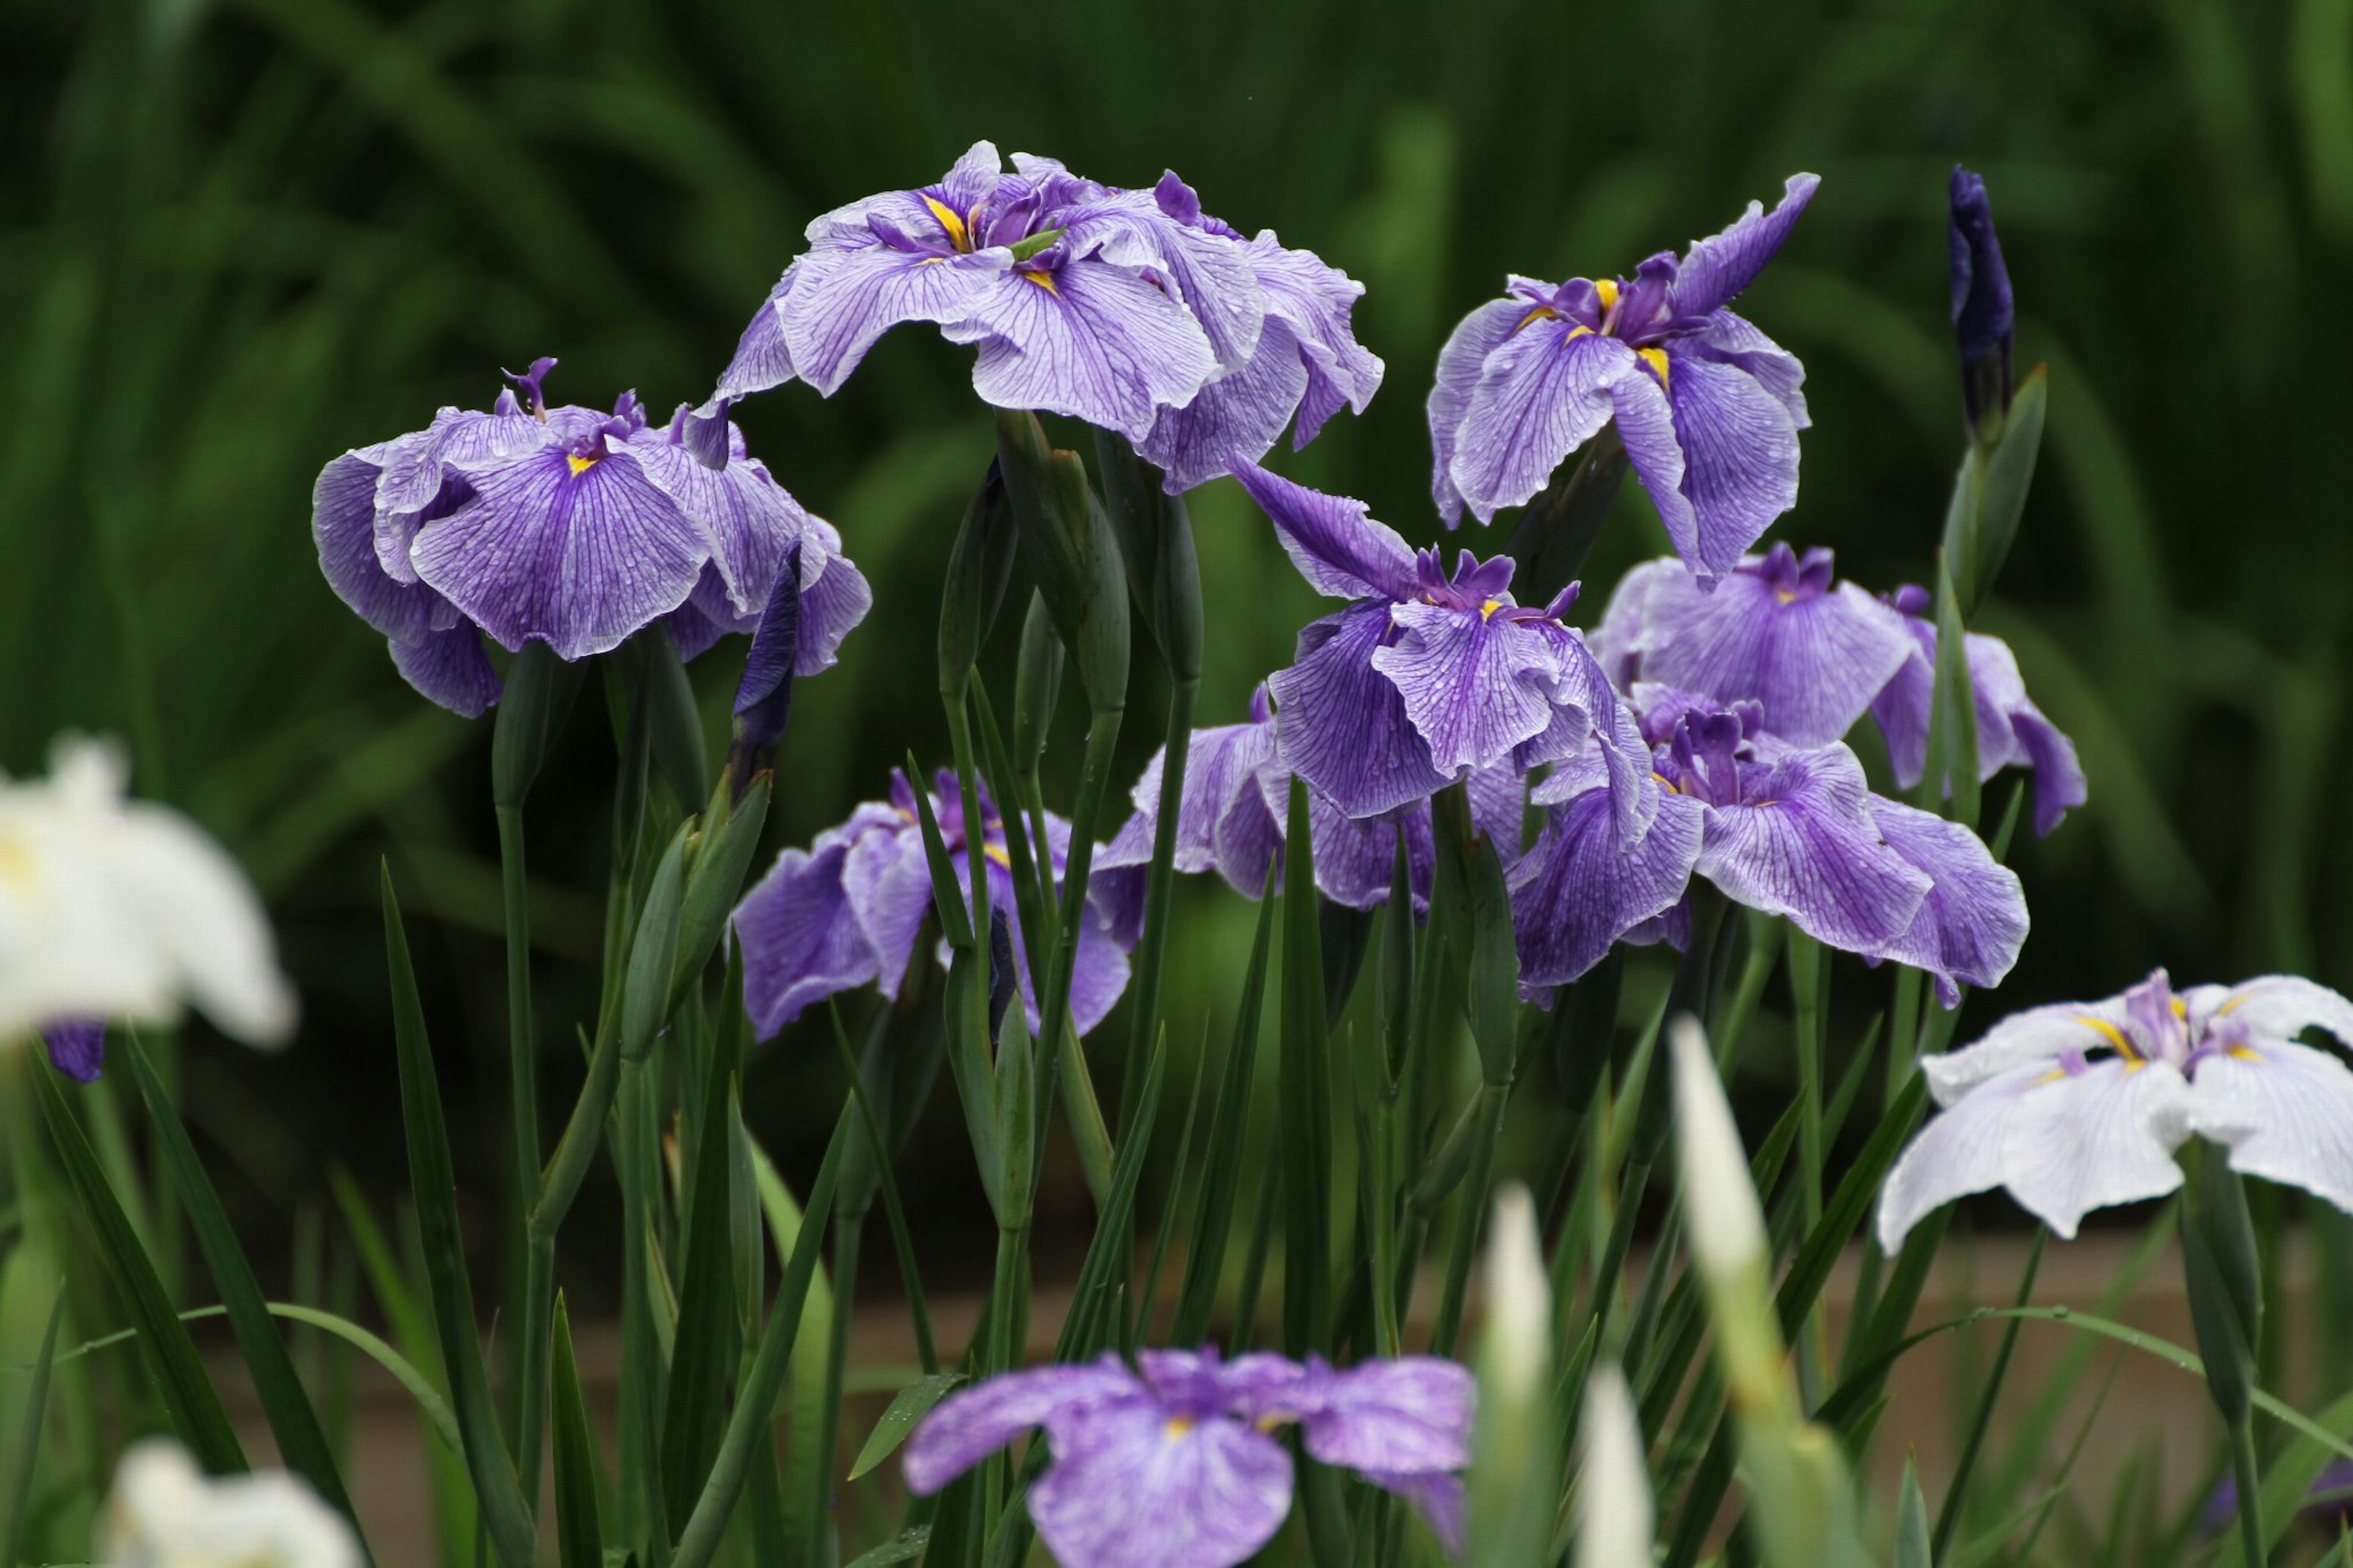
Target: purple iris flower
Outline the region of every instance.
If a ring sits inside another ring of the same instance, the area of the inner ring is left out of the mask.
[[[666,426],[651,426],[633,395],[624,395],[612,412],[545,405],[541,384],[556,362],[542,358],[518,381],[530,405],[506,390],[489,413],[444,408],[427,429],[345,453],[322,469],[314,489],[313,531],[324,573],[338,595],[389,641],[396,667],[424,696],[470,718],[496,703],[502,685],[481,644],[484,632],[511,651],[539,639],[568,661],[607,650],[652,622],[666,616],[685,657],[695,657],[724,633],[753,630],[788,549],[800,544],[803,605],[799,662],[804,674],[825,668],[872,596],[828,524],[806,513],[727,428],[735,460],[721,471],[706,468],[683,447],[686,410]]]
[[[1580,745],[1617,700],[1599,665],[1562,618],[1576,596],[1574,584],[1545,607],[1520,607],[1508,594],[1514,563],[1500,557],[1482,563],[1464,551],[1450,576],[1437,551],[1416,552],[1358,501],[1308,489],[1244,460],[1234,474],[1270,517],[1294,564],[1318,592],[1354,602],[1302,629],[1293,665],[1270,678],[1281,760],[1350,817],[1377,816],[1419,802],[1459,777],[1506,763],[1522,770],[1567,754]]]
[[[1259,897],[1273,867],[1279,888],[1292,774],[1278,754],[1276,728],[1263,684],[1253,691],[1248,722],[1196,730],[1191,740],[1173,864],[1179,873],[1216,872],[1248,899]],[[1395,845],[1400,826],[1405,833],[1410,886],[1417,911],[1426,909],[1435,867],[1430,803],[1425,797],[1380,818],[1353,819],[1311,784],[1309,792],[1311,843],[1318,890],[1335,902],[1363,911],[1385,903],[1393,889]],[[1092,885],[1113,913],[1113,930],[1132,943],[1140,926],[1148,866],[1155,835],[1165,752],[1155,752],[1131,792],[1134,814],[1096,857]],[[1519,853],[1525,785],[1519,771],[1506,763],[1475,770],[1468,777],[1472,818],[1508,864]]]
[[[1950,182],[1948,226],[1953,321],[1961,360],[1966,420],[1971,433],[1978,431],[1989,413],[2006,414],[2011,398],[2014,310],[2010,280],[2004,263],[1984,182],[1978,174],[1957,164]]]
[[[1466,507],[1482,521],[1538,494],[1565,458],[1612,421],[1677,552],[1701,578],[1720,577],[1796,499],[1799,430],[1808,426],[1800,363],[1754,326],[1725,308],[1772,259],[1816,190],[1817,175],[1796,174],[1770,215],[1757,204],[1723,233],[1694,242],[1681,258],[1662,251],[1641,262],[1633,279],[1576,279],[1556,285],[1514,275],[1505,297],[1477,309],[1459,324],[1440,352],[1428,409],[1435,459],[1433,497],[1448,526],[1457,525]]]
[[[2048,835],[2072,808],[2085,803],[2088,787],[2071,739],[2051,723],[2029,697],[2012,649],[1998,638],[1972,632],[1964,637],[1975,705],[1978,773],[1981,782],[2011,764],[2031,769],[2034,774],[2032,822],[2038,836]],[[1923,778],[1934,702],[1934,674],[1938,641],[1937,626],[1928,616],[1929,595],[1917,585],[1905,584],[1888,599],[1913,642],[1908,658],[1873,703],[1871,710],[1885,737],[1895,778],[1902,787],[1912,788]]]
[[[1054,160],[1017,153],[1008,175],[993,143],[979,142],[934,186],[875,195],[818,217],[807,229],[810,248],[790,265],[744,335],[715,395],[727,400],[799,378],[830,396],[886,331],[905,321],[934,322],[949,341],[979,347],[973,380],[982,399],[1001,407],[1061,412],[1145,444],[1193,483],[1221,470],[1227,444],[1264,451],[1297,407],[1307,435],[1342,402],[1369,399],[1380,366],[1354,344],[1345,316],[1358,287],[1303,252],[1284,251],[1269,234],[1252,242],[1201,213],[1194,194],[1171,174],[1154,191],[1122,190],[1074,175]],[[1240,377],[1192,423],[1162,421],[1219,378]]]
[[[808,849],[787,848],[766,876],[747,892],[731,919],[744,955],[746,1008],[762,1039],[774,1035],[812,1003],[869,983],[895,1000],[934,896],[913,791],[902,773],[893,769],[888,801],[861,803],[844,823],[818,834]],[[1073,965],[1070,1012],[1082,1035],[1107,1016],[1128,983],[1127,959],[1091,888]],[[991,911],[1007,916],[1027,1016],[1034,1030],[1040,1016],[1031,989],[1002,817],[985,789],[981,795],[982,838]],[[969,909],[968,830],[955,776],[944,770],[935,777],[931,805]],[[1071,829],[1066,820],[1048,815],[1049,848],[1058,886],[1067,861]]]
[[[1113,1354],[1092,1364],[1051,1366],[1004,1374],[952,1395],[934,1409],[908,1440],[903,1472],[912,1491],[929,1496],[1032,1427],[1044,1428],[1053,1458],[1030,1489],[1028,1508],[1048,1549],[1069,1568],[1228,1568],[1250,1559],[1275,1535],[1290,1510],[1293,1475],[1291,1454],[1273,1433],[1295,1423],[1309,1455],[1415,1500],[1451,1548],[1461,1542],[1461,1470],[1467,1465],[1476,1385],[1455,1363],[1423,1356],[1369,1362],[1345,1371],[1259,1352],[1224,1362],[1214,1351],[1143,1351],[1133,1371]]]
[[[103,1064],[106,1029],[103,1021],[89,1018],[57,1019],[44,1025],[39,1031],[54,1068],[68,1077],[84,1084],[97,1080]]]
[[[1642,686],[1618,727],[1651,746],[1652,772],[1641,786],[1652,795],[1648,828],[1631,844],[1605,827],[1617,809],[1609,776],[1590,753],[1561,764],[1531,795],[1552,812],[1539,841],[1510,873],[1524,984],[1532,990],[1577,979],[1620,941],[1676,940],[1690,878],[1703,876],[1736,902],[1788,920],[1826,944],[1877,960],[1894,959],[1931,973],[1946,1006],[1957,1005],[1958,984],[1994,985],[2014,963],[2028,927],[2021,884],[1968,828],[1871,793],[1858,758],[1842,744],[1799,748],[1765,731],[1762,706],[1749,700],[1726,706],[1684,692]]]

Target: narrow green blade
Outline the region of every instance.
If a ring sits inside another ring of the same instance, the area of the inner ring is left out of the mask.
[[[597,1460],[575,1354],[566,1303],[559,1292],[554,1318],[551,1389],[555,1512],[561,1568],[603,1568],[604,1543],[598,1501]]]
[[[875,1426],[845,1479],[854,1481],[866,1475],[898,1448],[917,1424],[944,1395],[965,1380],[963,1373],[946,1372],[923,1377],[900,1390]]]
[[[0,1526],[0,1564],[15,1564],[24,1561],[23,1542],[46,1418],[48,1387],[58,1332],[64,1313],[66,1295],[61,1280],[48,1319],[28,1393],[23,1437],[16,1457],[16,1473],[9,1479],[5,1524]]]

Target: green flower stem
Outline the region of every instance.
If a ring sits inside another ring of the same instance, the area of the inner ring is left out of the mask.
[[[1039,1047],[1047,1058],[1035,1075],[1040,1100],[1033,1127],[1047,1126],[1054,1090],[1062,1077],[1071,1079],[1069,1121],[1092,1187],[1099,1198],[1109,1189],[1113,1153],[1083,1057],[1073,1037],[1065,1047],[1065,1035],[1070,1033],[1069,1000],[1076,946],[1084,912],[1095,836],[1110,786],[1113,761],[1123,718],[1122,709],[1107,708],[1092,711],[1083,759],[1080,786],[1071,818],[1070,847],[1058,913],[1059,924],[1046,991],[1040,1000]],[[1033,1159],[1028,1163],[1033,1198],[1042,1162]]]
[[[1131,1121],[1135,1098],[1128,1090],[1148,1052],[1157,1028],[1162,973],[1166,947],[1166,930],[1174,878],[1173,863],[1198,687],[1198,678],[1171,680],[1163,765],[1153,850],[1148,868],[1142,934],[1134,953],[1128,1071],[1122,1077],[1117,1136],[1124,1142],[1133,1132]]]

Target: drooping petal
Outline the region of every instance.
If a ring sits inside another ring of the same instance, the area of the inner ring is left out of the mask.
[[[833,395],[879,339],[893,326],[915,321],[944,324],[958,320],[1010,267],[1009,251],[945,257],[871,242],[839,250],[812,250],[794,265],[797,279],[790,291],[776,300],[786,351],[798,374],[823,395]]]
[[[1488,354],[1457,434],[1450,471],[1453,485],[1473,514],[1485,522],[1501,508],[1523,504],[1541,491],[1567,456],[1597,433],[1612,417],[1614,387],[1641,374],[1633,351],[1623,342],[1559,317],[1546,314],[1520,328]]]
[[[1876,955],[1908,963],[1933,975],[1941,1003],[1947,1008],[1958,1005],[1958,984],[1985,989],[1998,984],[2015,962],[2028,931],[2030,917],[2017,874],[1995,861],[1984,843],[1967,826],[1874,795],[1871,813],[1890,849],[1932,879],[1934,884],[1904,934]]]
[[[2130,1019],[2122,995],[2094,1002],[2070,1002],[2031,1008],[2008,1016],[1980,1039],[1960,1049],[1922,1058],[1921,1066],[1938,1104],[1956,1104],[1978,1085],[2021,1067],[2047,1066],[2068,1055],[2125,1049]]]
[[[1321,1462],[1369,1473],[1401,1475],[1456,1471],[1468,1465],[1476,1386],[1468,1370],[1453,1361],[1427,1355],[1368,1361],[1341,1373],[1326,1368],[1311,1383],[1301,1419],[1306,1450]]]
[[[1914,644],[1899,615],[1850,582],[1827,592],[1781,590],[1764,576],[1745,568],[1724,576],[1711,592],[1680,569],[1645,577],[1639,603],[1614,597],[1606,619],[1612,654],[1630,656],[1641,677],[1727,703],[1746,699],[1762,703],[1767,729],[1795,746],[1821,746],[1841,740],[1914,653]]]
[[[1905,933],[1934,884],[1881,840],[1860,763],[1842,745],[1789,753],[1775,765],[1755,792],[1756,805],[1716,805],[1706,812],[1706,829],[1696,868],[1740,904],[1788,918],[1816,939],[1851,952],[1880,952]]]
[[[1609,791],[1594,787],[1555,807],[1535,846],[1512,868],[1508,878],[1523,987],[1534,988],[1566,984],[1583,975],[1630,931],[1674,908],[1683,895],[1701,852],[1704,828],[1702,807],[1688,797],[1662,791],[1656,816],[1639,843],[1622,849],[1613,822]]]
[[[390,641],[390,652],[396,669],[421,695],[464,718],[477,718],[497,703],[502,693],[502,679],[488,658],[480,628],[468,620],[446,630],[428,632],[418,642]]]
[[[1134,189],[1083,203],[1064,224],[1065,243],[1074,256],[1097,255],[1108,263],[1154,274],[1201,328],[1218,369],[1239,370],[1258,350],[1267,307],[1246,241],[1179,221],[1164,211],[1154,192]]]
[[[843,553],[840,535],[828,521],[811,516],[802,536],[801,577],[802,608],[796,674],[807,677],[834,666],[840,646],[850,631],[861,624],[873,605],[873,591],[856,565]]]
[[[1787,238],[1820,184],[1819,175],[1802,172],[1787,178],[1783,196],[1768,215],[1757,201],[1751,201],[1744,214],[1722,232],[1694,242],[1683,257],[1673,287],[1673,310],[1681,316],[1705,315],[1728,303],[1762,272]]]
[[[1107,918],[1093,897],[1091,878],[1089,907],[1082,914],[1079,940],[1073,955],[1069,1010],[1073,1027],[1082,1037],[1090,1033],[1108,1016],[1124,993],[1130,977],[1129,961]]]
[[[1271,677],[1268,683],[1277,709],[1275,721],[1281,759],[1352,818],[1376,816],[1427,797],[1450,780],[1436,767],[1397,687],[1372,666],[1372,654],[1389,631],[1390,605],[1374,601],[1350,606],[1302,629],[1294,665]]]
[[[1434,850],[1429,805],[1421,802],[1384,816],[1357,820],[1350,818],[1322,795],[1310,789],[1310,829],[1317,889],[1335,903],[1359,910],[1368,910],[1386,903],[1393,890],[1396,850],[1399,831],[1403,831],[1408,857],[1409,888],[1417,910],[1426,907],[1434,867]],[[1287,791],[1287,776],[1280,784]]]
[[[537,637],[568,661],[607,650],[688,598],[710,553],[696,527],[636,464],[609,455],[586,460],[549,447],[524,458],[467,471],[476,493],[464,506],[420,530],[411,554],[420,576],[511,651]]]
[[[841,875],[852,922],[872,953],[881,993],[895,999],[914,951],[923,921],[932,912],[936,896],[918,833],[902,822],[883,829],[857,835],[851,841]],[[963,856],[951,857],[961,865]]]
[[[1310,373],[1289,325],[1270,320],[1252,357],[1241,366],[1209,382],[1183,407],[1162,407],[1146,437],[1135,444],[1139,454],[1164,470],[1166,487],[1174,494],[1229,472],[1235,460],[1261,458],[1272,447],[1308,389]]]
[[[1298,409],[1293,448],[1303,449],[1343,406],[1362,415],[1386,375],[1384,361],[1356,342],[1352,319],[1354,304],[1364,294],[1364,285],[1309,251],[1281,247],[1271,231],[1262,231],[1250,243],[1250,255],[1266,299],[1270,327],[1287,323],[1308,371],[1309,384]]]
[[[375,493],[386,457],[394,443],[350,450],[325,465],[314,483],[312,531],[322,570],[332,590],[372,627],[392,638],[421,639],[430,629],[434,607],[441,602],[438,595],[418,584],[396,580],[386,573],[377,552]]]
[[[471,493],[464,470],[475,466],[518,458],[555,444],[550,426],[519,406],[509,391],[491,413],[447,407],[438,410],[428,430],[385,444],[385,468],[376,490],[376,545],[385,573],[399,583],[417,580],[410,552],[417,530],[426,522],[454,510]]]
[[[1029,1508],[1040,1537],[1060,1563],[1097,1568],[1230,1568],[1249,1559],[1273,1536],[1291,1510],[1292,1458],[1273,1437],[1227,1418],[1176,1418],[1155,1403],[1141,1400],[1104,1403],[1053,1434],[1055,1462],[1031,1488]]]
[[[1138,1381],[1111,1355],[1092,1364],[1049,1366],[1005,1373],[954,1393],[932,1409],[907,1440],[902,1472],[912,1492],[928,1497],[1028,1430],[1045,1425],[1073,1431],[1073,1415],[1107,1402],[1148,1402]]]
[[[1899,1158],[1881,1194],[1877,1231],[1883,1249],[1892,1257],[1918,1219],[1960,1196],[2000,1186],[2063,1238],[2073,1239],[2083,1215],[2092,1210],[2166,1194],[2179,1188],[2184,1178],[2172,1152],[2189,1134],[2190,1088],[2170,1064],[2105,1060],[2075,1071],[2029,1065],[1989,1079],[1935,1118]]]
[[[649,481],[695,526],[726,587],[735,614],[755,618],[765,605],[786,552],[799,540],[810,518],[759,460],[740,457],[719,470],[706,467],[681,444],[672,442],[666,428],[645,430],[613,447],[613,458],[637,464]]]
[[[880,978],[875,950],[861,930],[844,884],[843,868],[851,847],[839,839],[810,851],[787,847],[770,872],[745,895],[731,920],[743,952],[746,1012],[759,1038],[767,1039],[790,1023],[810,1004]]]
[[[2189,1024],[2199,1033],[2227,1018],[2234,1020],[2256,1037],[2282,1042],[2293,1041],[2307,1028],[2317,1026],[2353,1047],[2353,1002],[2334,990],[2300,976],[2275,974],[2248,980],[2225,990],[2202,988],[2189,994]]]
[[[952,341],[980,343],[973,382],[982,399],[998,407],[1062,413],[1139,441],[1146,437],[1161,408],[1188,404],[1216,369],[1216,359],[1199,324],[1179,303],[1135,269],[1082,258],[1051,271],[1026,268],[999,273],[945,331]]]
[[[1232,474],[1270,519],[1287,554],[1312,587],[1328,596],[1353,599],[1367,597],[1404,600],[1415,597],[1419,590],[1414,551],[1396,531],[1372,518],[1365,502],[1309,489],[1245,460],[1233,465]]]
[[[2253,1037],[2231,1050],[2205,1056],[2196,1065],[2189,1087],[2189,1125],[2198,1134],[2229,1145],[2232,1169],[2304,1189],[2353,1213],[2353,1072],[2333,1053]]]
[[[1980,781],[2009,766],[2028,766],[2036,772],[2033,823],[2038,836],[2045,835],[2088,795],[2085,782],[2072,742],[2048,721],[2029,697],[2012,650],[1999,638],[1968,632],[1965,643],[1973,693]],[[1934,672],[1938,643],[1935,623],[1919,615],[1902,617],[1915,647],[1913,653],[1873,703],[1871,710],[1886,741],[1893,772],[1900,787],[1914,788],[1925,774],[1927,742],[1933,718]]]
[[[1704,576],[1727,574],[1772,523],[1796,503],[1799,460],[1799,427],[1782,401],[1744,368],[1688,352],[1671,342],[1666,353],[1668,366],[1666,393],[1683,463],[1680,491],[1691,508],[1695,552],[1684,555]]]
[[[1508,617],[1423,603],[1401,603],[1389,609],[1397,637],[1373,650],[1370,662],[1398,689],[1409,718],[1428,745],[1435,766],[1449,776],[1504,762],[1521,743],[1546,731],[1561,701],[1561,652],[1538,630]],[[1577,710],[1572,729],[1589,729],[1589,718]]]
[[[794,284],[799,261],[788,266],[742,333],[732,359],[720,377],[712,396],[730,401],[781,385],[794,379],[797,374],[786,340],[781,306]]]
[[[1509,338],[1532,307],[1526,300],[1509,296],[1478,307],[1457,324],[1438,355],[1434,384],[1426,405],[1433,455],[1432,496],[1443,521],[1451,529],[1460,524],[1466,500],[1452,479],[1452,462],[1472,397],[1484,376],[1488,357]]]
[[[1748,374],[1783,404],[1799,430],[1810,428],[1810,421],[1802,389],[1805,372],[1800,362],[1750,322],[1726,309],[1710,312],[1701,331],[1682,341],[1686,351],[1735,366]]]
[[[1404,1499],[1418,1513],[1448,1553],[1460,1560],[1466,1539],[1466,1496],[1463,1479],[1458,1475],[1429,1472],[1403,1473],[1360,1471],[1366,1481]]]

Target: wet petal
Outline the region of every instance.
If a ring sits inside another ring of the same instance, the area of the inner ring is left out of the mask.
[[[1393,683],[1373,667],[1371,656],[1389,629],[1389,605],[1377,601],[1349,607],[1303,629],[1294,665],[1271,677],[1280,758],[1351,817],[1369,817],[1425,798],[1448,783],[1448,776],[1432,764],[1429,747],[1408,716],[1404,699]]]
[[[1687,796],[1664,793],[1649,830],[1632,847],[1621,848],[1613,822],[1609,791],[1596,787],[1555,807],[1535,847],[1512,868],[1508,878],[1523,986],[1532,988],[1565,984],[1581,977],[1629,932],[1673,908],[1683,898],[1701,852],[1704,832],[1703,809]]]
[[[2195,1067],[2190,1085],[2189,1121],[2192,1131],[2229,1146],[2232,1169],[2301,1188],[2353,1213],[2353,1072],[2334,1054],[2274,1040],[2253,1039],[2226,1052],[2204,1057]]]
[[[891,328],[908,321],[950,322],[958,319],[1003,274],[1010,260],[1007,252],[946,257],[899,250],[877,242],[843,249],[811,251],[796,263],[796,286],[776,301],[787,353],[799,375],[825,396],[835,393],[875,343]]]
[[[1392,682],[1404,699],[1406,712],[1429,746],[1434,766],[1450,776],[1504,761],[1520,743],[1546,732],[1553,719],[1563,682],[1561,652],[1541,632],[1512,619],[1429,604],[1407,603],[1392,605],[1390,616],[1398,636],[1371,653],[1371,664]],[[1577,710],[1574,728],[1589,728],[1589,719]]]
[[[1958,984],[1985,989],[1998,984],[2014,963],[2029,930],[2028,910],[2018,876],[1995,861],[1987,847],[1966,826],[1911,807],[1873,796],[1871,813],[1889,847],[1932,879],[1934,884],[1905,932],[1876,955],[1905,963],[1934,975],[1939,999],[1947,1009],[1958,1004]]]
[[[1461,423],[1451,464],[1451,481],[1476,517],[1487,522],[1500,508],[1524,504],[1543,489],[1563,460],[1608,423],[1613,414],[1612,388],[1644,374],[1629,346],[1561,318],[1547,316],[1528,322],[1491,352]]]
[[[1711,807],[1696,869],[1743,905],[1788,918],[1815,938],[1846,951],[1869,953],[1882,950],[1907,931],[1932,886],[1931,879],[1883,843],[1868,805],[1870,798],[1859,762],[1842,745],[1788,753],[1757,789],[1757,804]]]
[[[1472,399],[1484,375],[1487,357],[1508,339],[1531,308],[1527,300],[1509,296],[1478,307],[1457,324],[1438,355],[1434,384],[1426,405],[1433,455],[1432,495],[1441,518],[1450,529],[1459,525],[1466,503],[1452,477],[1452,462]]]
[[[1329,597],[1411,599],[1419,594],[1414,552],[1396,531],[1372,518],[1365,502],[1309,489],[1249,462],[1236,462],[1232,473],[1271,521],[1287,554],[1312,587]]]
[[[947,332],[953,341],[980,343],[973,383],[983,399],[998,407],[1062,413],[1139,441],[1147,436],[1161,408],[1188,404],[1217,367],[1202,328],[1184,307],[1134,269],[1081,258],[1050,272],[1024,268],[998,274]]]
[[[1679,316],[1705,315],[1728,303],[1762,272],[1786,240],[1820,184],[1820,176],[1802,172],[1787,178],[1783,196],[1769,214],[1753,200],[1740,217],[1720,233],[1694,242],[1683,255],[1673,288],[1673,309]]]

